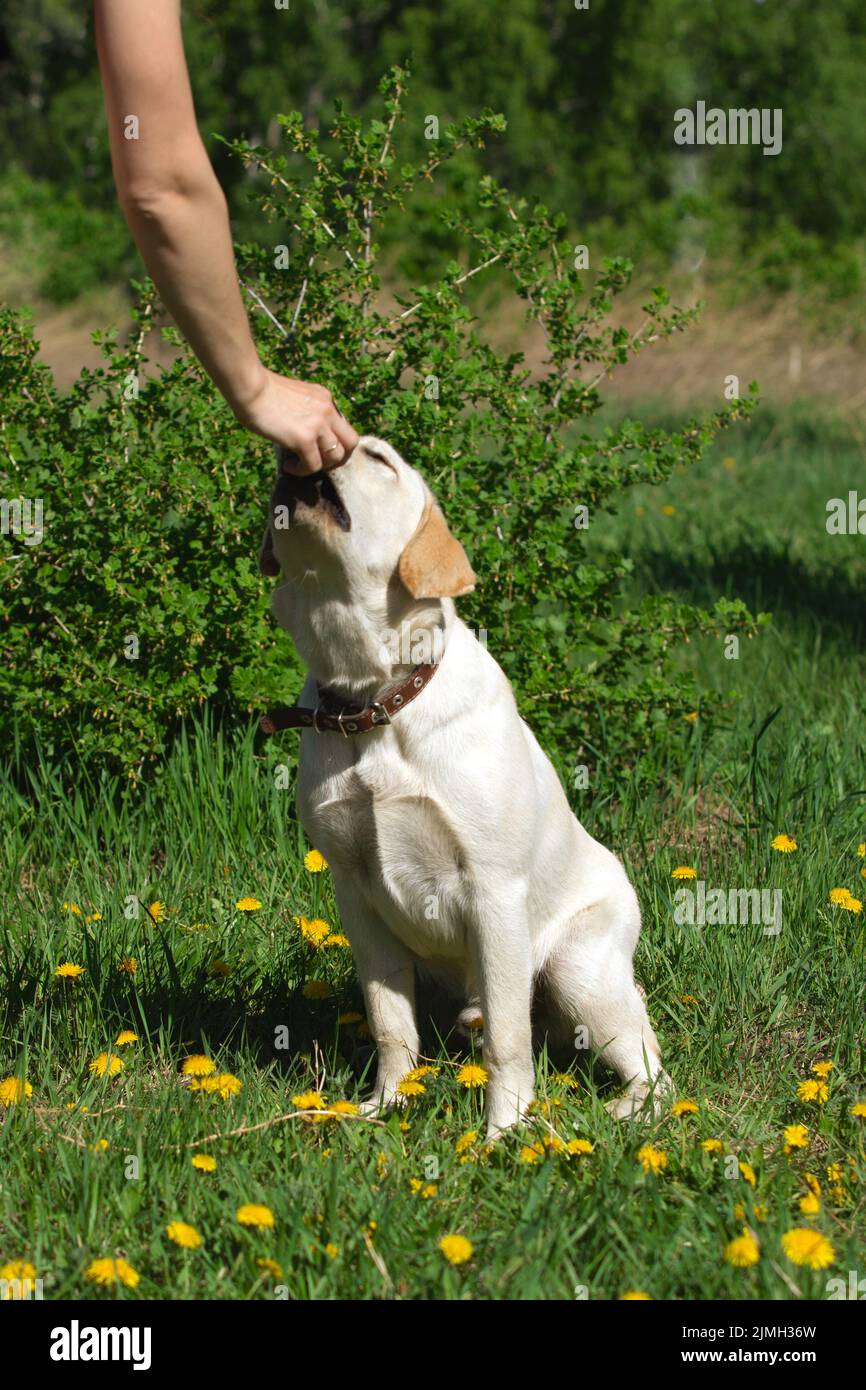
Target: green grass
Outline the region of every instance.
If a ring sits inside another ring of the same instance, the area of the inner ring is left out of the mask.
[[[863,633],[865,540],[823,534],[823,501],[854,486],[861,470],[857,442],[830,426],[773,421],[734,438],[690,475],[625,501],[621,515],[599,527],[599,542],[624,545],[635,560],[636,589],[664,585],[701,599],[726,591],[774,612],[775,625],[728,662],[714,643],[688,649],[706,689],[741,692],[720,728],[685,725],[659,751],[656,793],[609,775],[602,759],[593,791],[575,795],[577,814],[626,859],[641,897],[645,923],[637,966],[679,1095],[698,1101],[698,1115],[629,1126],[611,1121],[602,1105],[610,1086],[580,1072],[575,1090],[554,1077],[575,1058],[538,1056],[538,1092],[550,1111],[485,1154],[480,1138],[458,1157],[457,1139],[482,1127],[482,1096],[457,1084],[455,1067],[466,1058],[441,1011],[424,1044],[440,1072],[400,1118],[307,1122],[293,1117],[292,1095],[321,1087],[330,1099],[361,1099],[369,1085],[373,1052],[359,1025],[338,1023],[341,1013],[363,1010],[348,951],[337,946],[315,949],[302,938],[294,917],[323,917],[338,930],[328,873],[310,874],[289,788],[278,787],[274,768],[295,756],[291,736],[264,747],[194,730],[174,751],[159,785],[124,797],[108,780],[92,786],[75,769],[11,764],[0,788],[0,1002],[0,1075],[27,1077],[34,1093],[0,1117],[0,1261],[32,1259],[50,1297],[99,1296],[83,1272],[93,1259],[122,1254],[141,1275],[135,1292],[113,1287],[107,1297],[270,1298],[281,1285],[295,1298],[614,1298],[638,1288],[658,1299],[826,1297],[827,1280],[864,1267],[864,1122],[849,1112],[863,1098],[864,917],[828,903],[831,887],[866,893],[857,846],[866,839]],[[672,917],[673,866],[691,865],[710,887],[781,888],[784,918],[778,936],[756,925],[679,927]],[[234,1099],[192,1092],[179,1081],[183,1058],[202,1051],[244,1084]],[[784,1232],[808,1224],[830,1238],[836,1259],[825,1272],[794,1266],[781,1251]],[[521,1150],[552,1132],[591,1140],[591,1155],[522,1161]],[[117,1078],[96,1078],[87,1066],[126,1027],[138,1033]],[[731,1268],[722,1252],[746,1223],[759,1235],[761,1260],[749,1270]],[[796,1088],[818,1058],[834,1062],[826,1105],[798,1101]],[[464,1233],[475,1247],[469,1263],[452,1269],[437,1249],[441,1236]],[[273,1209],[273,1230],[244,1230],[234,1212],[248,1201]],[[178,1218],[200,1231],[202,1248],[181,1251],[164,1232]],[[648,1141],[668,1153],[664,1174],[645,1174],[634,1155]],[[123,915],[129,895],[166,904],[160,921]],[[797,1122],[808,1126],[809,1147],[784,1154],[782,1129]],[[821,1213],[801,1214],[807,1171],[822,1183]],[[779,831],[797,836],[798,852],[782,856],[769,846]],[[74,983],[53,976],[64,959],[87,969]],[[278,1260],[284,1276],[276,1281],[255,1264],[259,1256]],[[197,1151],[217,1158],[212,1174],[191,1167]],[[96,922],[63,909],[64,901],[102,914]],[[304,997],[311,980],[326,982],[327,998]],[[243,914],[233,904],[250,894],[262,909]],[[122,956],[137,958],[134,976],[117,971]],[[433,1196],[412,1191],[413,1179],[436,1184]],[[705,1138],[722,1139],[723,1154],[703,1152]],[[827,1182],[828,1164],[842,1166],[844,1182]],[[676,778],[670,751],[686,744]],[[570,750],[551,749],[565,773]],[[754,1190],[737,1166],[753,1165]]]

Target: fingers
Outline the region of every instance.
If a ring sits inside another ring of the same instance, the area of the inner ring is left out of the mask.
[[[296,475],[301,475],[318,472],[322,469],[323,463],[316,436],[308,431],[293,431],[294,438],[291,446],[288,446],[283,462],[283,471]]]
[[[357,445],[359,436],[339,411],[335,407],[334,417],[331,423],[333,432],[343,451],[343,460],[348,457]],[[339,451],[335,451],[333,457],[339,457]]]
[[[315,383],[291,381],[272,374],[272,387],[267,400],[263,402],[248,423],[283,446],[282,471],[291,475],[302,476],[338,467],[344,462],[357,444],[358,436],[337,407],[330,392]]]
[[[333,432],[329,430],[328,435],[319,439],[319,447],[324,469],[331,469],[340,465],[346,458],[346,450],[342,442],[335,436]]]

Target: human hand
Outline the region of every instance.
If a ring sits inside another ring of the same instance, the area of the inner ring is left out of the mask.
[[[285,377],[263,368],[264,378],[250,398],[233,407],[237,417],[246,427],[286,448],[293,455],[284,466],[294,474],[301,475],[330,469],[342,464],[357,444],[358,436],[339,411],[329,391],[317,384]]]

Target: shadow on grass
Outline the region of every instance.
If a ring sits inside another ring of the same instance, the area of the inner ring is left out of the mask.
[[[836,568],[823,575],[778,548],[756,545],[745,541],[707,559],[693,560],[686,556],[655,549],[642,551],[637,561],[642,577],[649,581],[654,589],[671,590],[700,604],[710,604],[719,596],[742,599],[753,612],[763,610],[797,619],[809,617],[843,631],[848,640],[862,646],[866,632],[866,570],[861,577],[848,575]]]

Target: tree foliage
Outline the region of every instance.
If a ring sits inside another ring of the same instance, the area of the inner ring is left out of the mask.
[[[408,100],[404,146],[411,157],[422,158],[426,117],[435,115],[443,126],[485,106],[504,113],[508,135],[484,152],[471,151],[452,164],[440,187],[466,210],[480,172],[565,210],[572,231],[598,230],[609,254],[673,253],[686,217],[700,216],[710,252],[730,264],[756,261],[771,284],[788,284],[801,261],[842,294],[860,282],[860,255],[839,257],[838,248],[862,247],[866,186],[859,175],[866,136],[866,12],[858,0],[815,6],[811,0],[727,0],[595,0],[583,11],[564,0],[445,0],[433,6],[364,0],[345,6],[330,0],[293,0],[285,11],[264,0],[186,0],[184,33],[200,125],[242,236],[256,227],[245,210],[243,172],[216,143],[213,132],[277,149],[280,136],[273,112],[297,107],[306,124],[317,125],[336,99],[367,116],[377,108],[376,74],[410,58],[416,77]],[[44,287],[56,298],[71,297],[88,267],[93,284],[110,268],[133,265],[131,244],[118,227],[89,7],[74,0],[36,0],[7,6],[0,19],[0,169],[18,165],[23,176],[79,201],[92,215],[89,223],[73,216],[54,238],[52,257],[63,262]],[[673,142],[674,111],[700,100],[722,107],[782,108],[784,152],[770,159],[753,145],[701,149],[697,185],[684,190],[678,173],[683,153]],[[412,238],[397,224],[394,238],[426,273],[441,242],[421,200],[416,207],[425,236]],[[0,231],[26,215],[27,183],[13,185],[6,219],[0,199]],[[108,221],[101,260],[88,254],[97,214]]]

